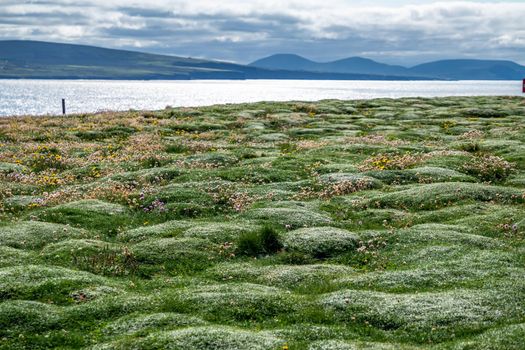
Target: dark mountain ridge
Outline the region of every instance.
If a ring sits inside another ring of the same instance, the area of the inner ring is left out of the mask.
[[[177,80],[200,79],[301,79],[324,80],[407,80],[440,79],[503,80],[522,79],[525,75],[525,67],[511,61],[495,60],[444,60],[426,63],[409,68],[397,65],[390,65],[360,57],[352,57],[324,63],[316,62],[294,54],[277,54],[256,61],[248,65],[244,65],[221,61],[153,54],[126,50],[111,49],[91,46],[34,41],[10,40],[0,42],[0,78],[81,79],[135,79],[139,80],[156,79]]]
[[[267,69],[291,69],[295,66],[299,69],[320,72],[352,73],[359,72],[363,74],[381,74],[390,75],[428,77],[444,79],[471,80],[513,80],[525,78],[525,67],[511,61],[501,60],[457,59],[441,60],[422,64],[411,67],[384,64],[370,59],[359,57],[352,57],[330,62],[316,62],[294,54],[277,54],[252,62],[250,66],[259,67]]]
[[[411,76],[400,77],[381,74],[343,73],[333,72],[311,72],[303,70],[268,69],[225,62],[146,53],[131,51],[110,49],[90,46],[31,41],[10,40],[12,41],[0,41],[0,78],[78,79],[157,79],[176,80],[199,79],[301,79],[352,80],[380,80],[419,79]]]

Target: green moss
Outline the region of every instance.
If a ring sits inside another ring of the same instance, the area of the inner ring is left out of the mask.
[[[450,340],[451,335],[448,330],[454,329],[458,333],[481,330],[485,328],[487,324],[497,324],[502,318],[511,316],[515,313],[519,314],[523,312],[522,307],[518,307],[515,311],[502,312],[500,299],[497,292],[480,290],[472,291],[461,289],[439,293],[397,294],[350,290],[334,292],[323,297],[320,304],[327,309],[331,310],[343,320],[352,321],[355,316],[355,322],[367,322],[380,329],[401,332],[408,338],[415,339],[422,335],[437,340]],[[511,302],[516,305],[517,300]]]
[[[470,340],[462,341],[456,344],[444,344],[443,346],[439,346],[438,349],[443,348],[462,350],[472,349],[487,350],[495,350],[500,349],[517,350],[523,348],[523,339],[525,335],[525,324],[521,323],[513,325],[494,328],[487,331],[478,336],[475,337]]]
[[[168,305],[175,311],[193,312],[199,315],[205,316],[207,319],[219,321],[236,320],[236,321],[261,320],[271,317],[283,316],[292,312],[300,306],[296,297],[289,292],[273,287],[268,287],[255,284],[244,283],[224,284],[210,285],[190,288],[173,293],[168,293],[165,298],[168,300]]]
[[[219,281],[237,281],[248,282],[293,289],[307,286],[322,281],[339,278],[353,273],[353,269],[345,266],[328,264],[294,265],[281,265],[259,266],[249,263],[225,263],[217,265],[206,272]]]
[[[193,226],[195,224],[190,221],[180,220],[172,220],[159,224],[148,226],[139,227],[134,229],[128,230],[118,234],[118,239],[125,242],[136,242],[149,239],[156,238],[165,238],[169,237],[178,236],[182,232]]]
[[[98,230],[105,233],[116,233],[120,227],[125,226],[129,221],[128,211],[125,207],[118,204],[110,203],[98,200],[84,200],[56,206],[52,208],[43,210],[38,214],[38,218],[42,220],[86,228]]]
[[[122,317],[105,325],[102,332],[107,335],[126,335],[138,333],[143,334],[147,333],[149,331],[157,331],[160,329],[170,329],[194,326],[201,326],[206,324],[207,322],[197,317],[182,314],[166,312],[168,313],[140,314],[133,314]]]
[[[314,227],[310,228],[304,228],[288,232],[283,238],[283,242],[284,248],[288,251],[305,253],[320,258],[326,257],[350,251],[356,248],[359,239],[357,235],[346,230],[330,227]]]
[[[29,168],[19,164],[16,164],[4,162],[0,162],[0,174],[21,173],[29,172]]]
[[[489,201],[499,203],[523,203],[525,200],[522,195],[521,191],[510,188],[485,185],[474,183],[437,183],[435,184],[423,185],[395,192],[380,195],[372,198],[364,203],[366,205],[380,207],[386,207],[403,208],[421,210],[435,209],[446,206],[453,205],[459,202],[470,201],[478,201],[483,202]]]
[[[247,350],[272,350],[285,343],[281,339],[262,333],[246,331],[227,327],[209,326],[203,326],[171,331],[154,333],[145,338],[136,340],[132,339],[98,346],[94,348],[98,350],[111,349],[136,348],[147,349],[166,349],[189,350],[211,349],[222,350],[232,349]]]
[[[377,343],[379,342],[347,342],[339,340],[323,340],[314,342],[308,347],[308,350],[392,350],[401,349],[399,350],[422,349],[419,347],[414,347],[409,345],[403,344]]]
[[[249,211],[245,214],[247,218],[267,221],[270,222],[275,223],[287,228],[292,228],[327,225],[331,224],[332,220],[326,216],[307,209],[293,208],[257,208]]]
[[[147,273],[147,271],[158,272],[165,270],[171,271],[173,273],[189,273],[202,270],[206,268],[215,262],[223,259],[229,255],[228,248],[218,244],[214,244],[206,240],[197,238],[163,238],[143,241],[131,247],[134,256],[140,265],[140,269]]]
[[[87,231],[76,228],[66,225],[43,222],[35,221],[21,221],[5,226],[0,226],[0,243],[4,245],[10,246],[15,248],[34,249],[40,248],[48,244],[72,238],[80,238],[92,236],[93,234]]]
[[[14,266],[26,263],[32,263],[36,261],[36,256],[34,253],[25,251],[21,249],[12,248],[8,246],[0,246],[0,267]]]
[[[238,220],[240,221],[224,222],[213,222],[207,223],[203,222],[202,224],[196,225],[188,229],[183,233],[184,237],[192,237],[206,239],[217,243],[221,243],[235,241],[243,234],[256,231],[261,227],[252,221],[248,221]]]
[[[20,299],[55,300],[63,302],[69,298],[69,293],[82,286],[93,286],[105,284],[107,281],[102,277],[86,272],[57,267],[48,267],[37,265],[21,265],[14,267],[8,267],[0,269],[0,296],[4,299]]]
[[[442,182],[475,182],[474,178],[451,169],[436,167],[419,167],[415,168],[402,170],[387,170],[366,172],[366,174],[389,184],[425,183]]]
[[[59,307],[52,305],[35,301],[13,300],[7,300],[0,303],[0,336],[19,336],[20,332],[36,332],[55,327],[59,325],[62,320],[62,312]]]

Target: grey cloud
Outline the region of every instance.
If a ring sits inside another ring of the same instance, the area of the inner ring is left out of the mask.
[[[428,2],[424,4],[393,7],[375,7],[343,5],[341,1],[334,0],[294,2],[283,1],[279,7],[267,6],[263,0],[244,1],[229,0],[221,2],[206,0],[183,1],[179,0],[137,0],[131,5],[126,0],[99,0],[85,1],[59,0],[22,2],[11,0],[3,0],[0,4],[0,39],[25,39],[66,41],[110,47],[116,47],[162,53],[232,60],[244,63],[273,53],[290,52],[301,54],[313,59],[324,60],[360,55],[393,63],[412,64],[423,60],[456,57],[507,58],[524,62],[525,32],[522,19],[525,15],[525,4],[515,3],[490,4],[479,2]],[[53,11],[46,10],[53,5]]]
[[[155,18],[162,18],[171,17],[175,14],[173,12],[160,9],[143,8],[137,7],[120,7],[116,10],[130,16],[134,17]]]

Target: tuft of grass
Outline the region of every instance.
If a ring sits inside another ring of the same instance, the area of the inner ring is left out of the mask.
[[[257,256],[263,254],[272,254],[278,252],[282,247],[279,235],[275,229],[269,226],[265,226],[259,231],[243,233],[237,242],[237,246],[236,250],[237,254],[249,256]]]

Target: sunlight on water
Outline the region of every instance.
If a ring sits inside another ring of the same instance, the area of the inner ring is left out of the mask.
[[[66,99],[68,113],[94,112],[107,110],[152,109],[162,109],[168,106],[198,106],[228,103],[298,100],[309,101],[324,99],[365,99],[381,97],[395,98],[420,96],[424,97],[464,95],[521,95],[521,81],[324,81],[296,80],[202,81],[96,81],[74,80],[0,80],[0,116],[35,114],[61,114],[61,98]]]

